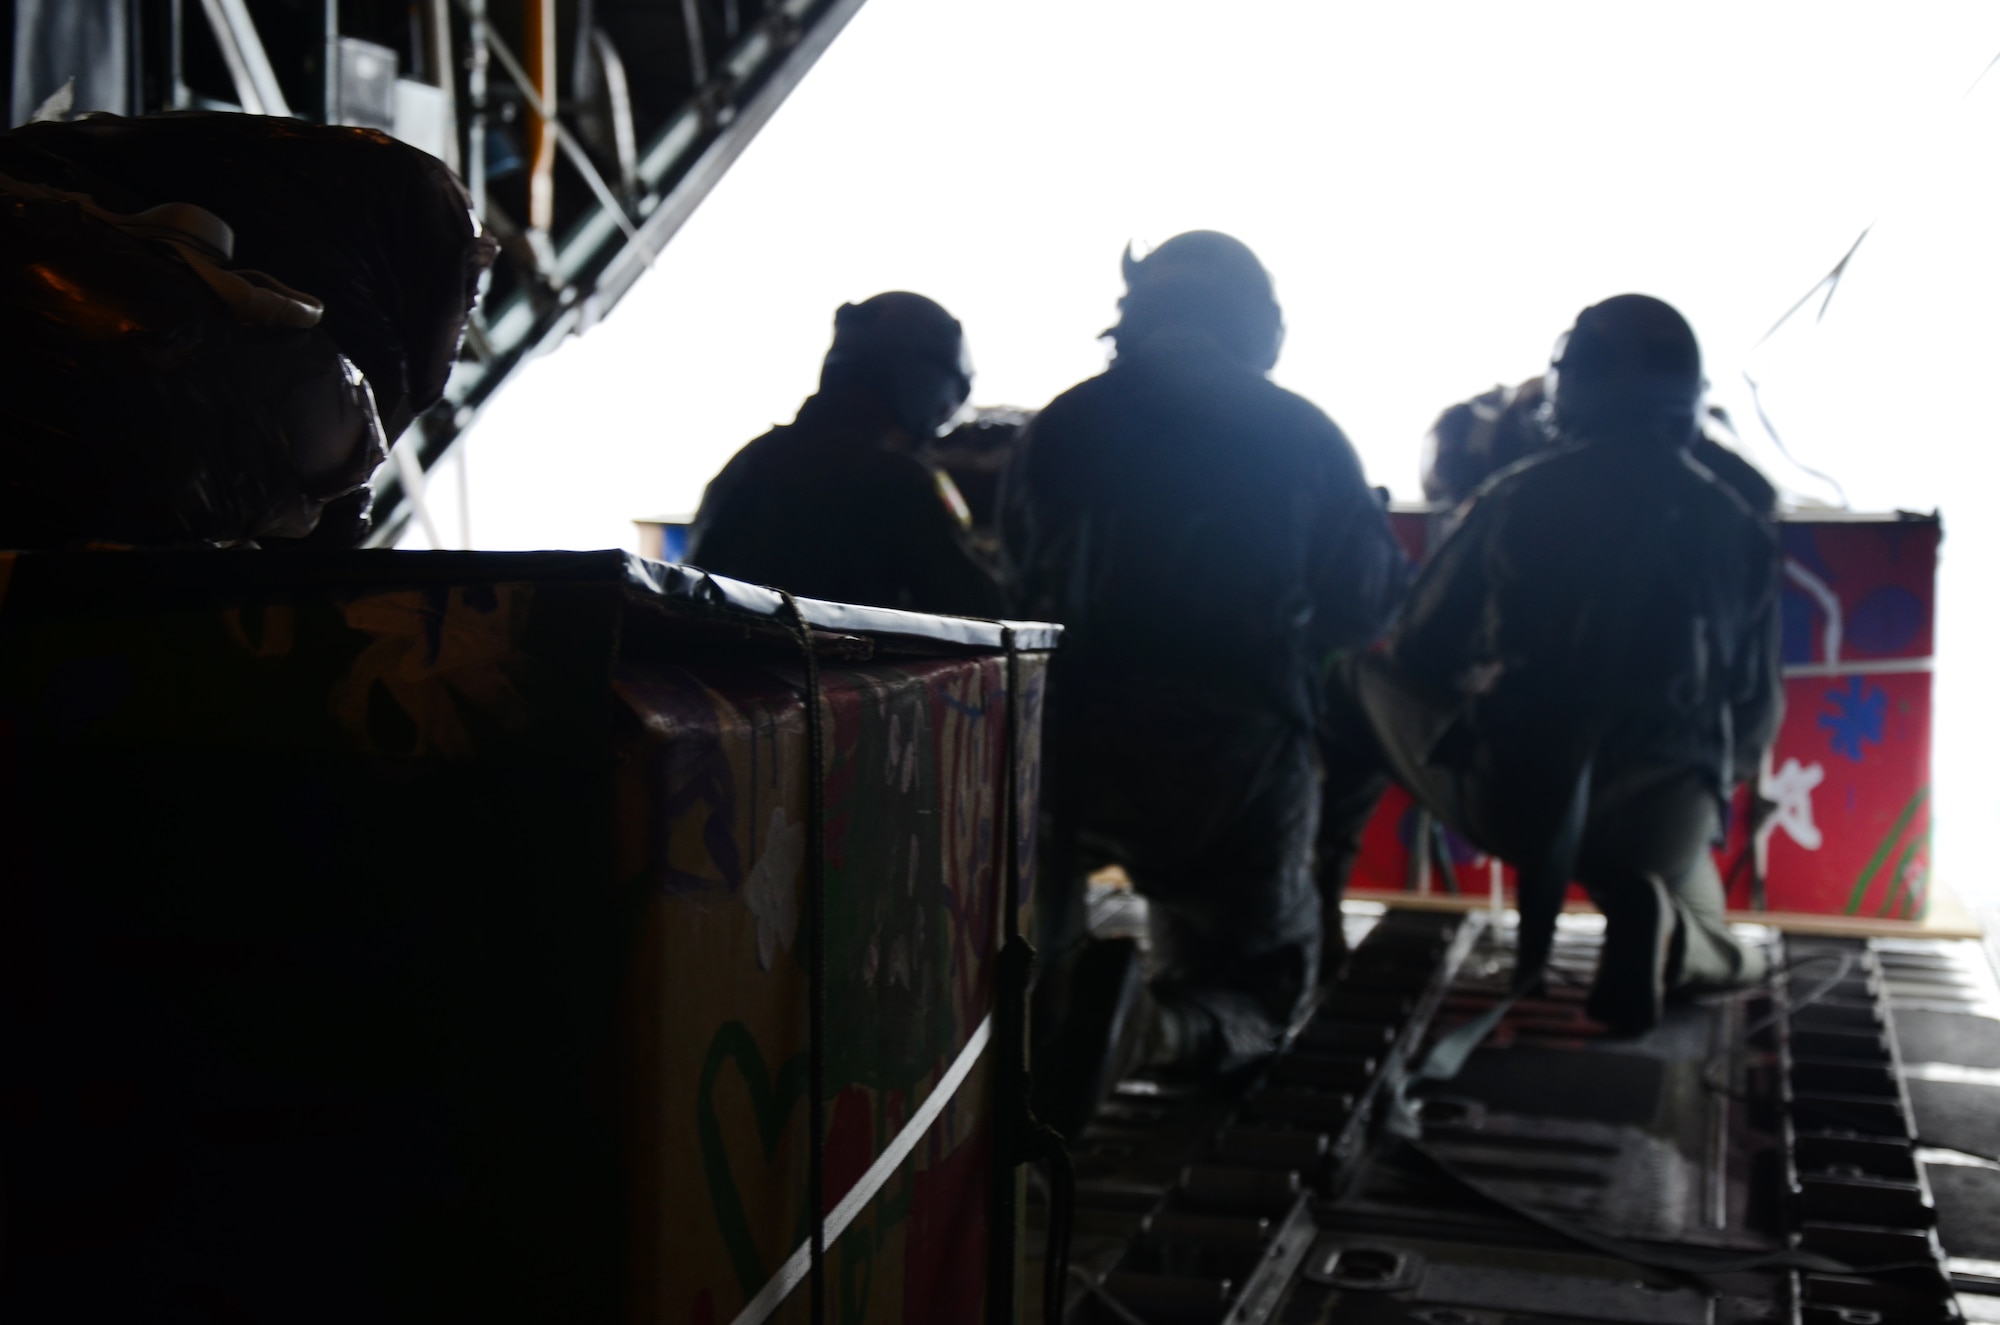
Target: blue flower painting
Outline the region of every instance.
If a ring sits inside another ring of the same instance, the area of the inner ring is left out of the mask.
[[[1863,761],[1866,744],[1881,744],[1886,710],[1886,694],[1880,687],[1865,685],[1861,677],[1851,677],[1846,689],[1829,691],[1826,696],[1834,711],[1819,715],[1818,725],[1828,731],[1831,746],[1834,751],[1856,762]]]

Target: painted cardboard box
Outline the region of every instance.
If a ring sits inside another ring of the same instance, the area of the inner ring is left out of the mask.
[[[1757,789],[1776,808],[1751,841],[1750,788],[1740,788],[1716,862],[1729,886],[1730,905],[1741,912],[1920,920],[1926,913],[1930,874],[1931,677],[1935,627],[1935,575],[1942,528],[1936,516],[1814,514],[1782,517],[1783,578],[1781,601],[1786,714]],[[1512,873],[1447,834],[1453,877],[1411,856],[1417,813],[1406,794],[1395,788],[1368,825],[1352,891],[1358,896],[1458,890],[1485,898],[1496,873],[1510,894]],[[1420,559],[1429,523],[1427,512],[1400,509],[1393,518],[1405,550]],[[1754,862],[1766,863],[1760,892]]]
[[[285,1321],[731,1321],[795,1249],[806,1229],[806,977],[802,945],[807,766],[801,651],[768,592],[614,554],[369,554],[306,562],[255,554],[26,555],[0,560],[0,1160],[6,1213],[0,1319]],[[1004,825],[1009,748],[1024,801],[1034,794],[1046,629],[1021,629],[1011,670],[995,625],[805,603],[819,643],[827,765],[827,1193],[838,1199],[927,1105],[937,1112],[829,1251],[829,1320],[981,1320],[993,1191],[990,1053]],[[805,1320],[805,1293],[795,1291],[770,1319]],[[1019,739],[1009,746],[1010,673],[1019,680]]]

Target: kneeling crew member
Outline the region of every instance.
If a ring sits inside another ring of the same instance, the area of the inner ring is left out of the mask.
[[[1065,624],[1064,644],[1052,661],[1045,727],[1045,850],[1037,902],[1045,980],[1038,990],[1037,1111],[1060,1130],[1074,1133],[1119,1076],[1141,1064],[1224,1070],[1273,1052],[1315,977],[1322,934],[1311,860],[1319,806],[1312,736],[1327,657],[1378,632],[1402,587],[1402,558],[1347,438],[1316,406],[1268,381],[1283,331],[1269,276],[1247,247],[1219,232],[1194,232],[1171,239],[1141,262],[1128,258],[1110,369],[1061,395],[1035,419],[1005,483],[1002,536],[1029,615]],[[1156,979],[1143,989],[1131,942],[1084,945],[1084,880],[1091,867],[1117,862],[1150,903]]]
[[[1653,298],[1625,294],[1585,310],[1559,348],[1550,383],[1560,447],[1493,480],[1420,575],[1386,653],[1355,658],[1342,672],[1349,703],[1328,718],[1343,739],[1329,743],[1329,806],[1340,784],[1365,785],[1375,758],[1450,827],[1523,871],[1518,988],[1545,964],[1566,881],[1581,881],[1607,919],[1606,942],[1587,1010],[1617,1032],[1636,1033],[1657,1024],[1668,991],[1732,988],[1762,977],[1762,954],[1737,942],[1724,921],[1724,889],[1710,856],[1720,808],[1774,736],[1781,710],[1777,628],[1778,552],[1773,526],[1688,454],[1701,419],[1702,373],[1695,336],[1676,310]],[[1356,838],[1370,808],[1365,796],[1349,817]]]
[[[793,424],[777,427],[745,446],[709,484],[689,536],[688,562],[716,573],[832,601],[990,618],[1002,614],[1002,591],[972,550],[966,508],[950,478],[918,457],[914,448],[937,434],[969,396],[972,372],[960,325],[940,305],[920,295],[894,291],[839,308],[818,391],[805,402]]]

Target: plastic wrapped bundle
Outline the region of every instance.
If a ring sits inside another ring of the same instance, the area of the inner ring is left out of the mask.
[[[202,209],[177,204],[134,215],[108,211],[93,200],[0,176],[0,389],[0,546],[45,548],[98,540],[141,545],[227,544],[310,533],[325,503],[360,489],[383,456],[382,432],[366,382],[322,328],[319,302],[259,272],[232,269],[230,228]]]
[[[32,124],[0,136],[0,173],[90,195],[119,211],[138,211],[168,203],[189,203],[221,217],[236,233],[235,261],[315,296],[326,306],[322,328],[367,377],[389,441],[393,442],[420,412],[439,401],[493,247],[479,232],[462,185],[437,159],[376,131],[257,116],[191,113],[138,118],[92,116],[76,122]]]

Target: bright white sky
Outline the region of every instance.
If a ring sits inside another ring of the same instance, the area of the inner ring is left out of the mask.
[[[1795,454],[1840,479],[1857,508],[1944,508],[1947,531],[1938,760],[1941,873],[1963,891],[1980,887],[1993,862],[1982,841],[2000,822],[2000,710],[1972,661],[2000,656],[2000,619],[1987,586],[2000,574],[2000,538],[1984,509],[2000,478],[1992,388],[2000,341],[2000,70],[1965,94],[2000,50],[2000,8],[1990,3],[1325,3],[1321,0],[871,0],[610,320],[527,369],[499,395],[468,440],[473,545],[488,548],[636,546],[631,517],[694,510],[705,482],[743,442],[792,414],[813,385],[836,305],[894,287],[933,295],[964,321],[979,370],[974,402],[1036,406],[1102,366],[1124,243],[1155,244],[1187,228],[1223,228],[1250,243],[1273,272],[1290,331],[1275,378],[1316,401],[1348,430],[1374,482],[1416,497],[1419,439],[1440,408],[1473,392],[1535,373],[1579,307],[1625,289],[1657,294],[1682,308],[1701,336],[1718,397],[1751,435],[1750,453],[1789,488],[1829,496],[1757,437],[1739,375],[1748,362]],[[1875,221],[1822,325],[1803,316],[1749,359],[1758,338]],[[434,500],[447,542],[461,536],[450,500]]]

